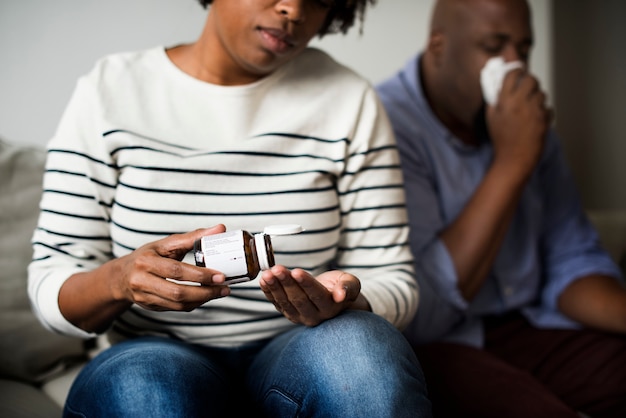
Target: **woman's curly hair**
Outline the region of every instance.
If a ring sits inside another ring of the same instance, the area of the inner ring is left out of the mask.
[[[368,3],[375,4],[377,0],[334,0],[330,8],[329,13],[325,22],[318,33],[318,36],[321,37],[327,34],[338,33],[345,34],[354,24],[356,19],[362,25]],[[201,5],[206,9],[214,0],[198,0]]]

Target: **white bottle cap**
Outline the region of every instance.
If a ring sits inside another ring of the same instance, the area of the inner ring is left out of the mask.
[[[267,270],[272,267],[269,262],[269,256],[266,249],[265,242],[265,235],[267,235],[263,233],[254,235],[255,245],[257,253],[259,264],[261,270]]]
[[[288,235],[297,234],[305,230],[301,225],[295,224],[285,224],[283,225],[276,225],[268,226],[264,228],[264,234],[277,236],[280,235]]]

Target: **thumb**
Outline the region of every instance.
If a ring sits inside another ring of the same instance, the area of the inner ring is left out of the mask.
[[[160,256],[182,260],[187,253],[193,249],[195,241],[203,237],[203,236],[212,235],[225,232],[227,228],[222,224],[218,224],[208,228],[201,228],[185,233],[171,235],[156,242],[156,251]]]
[[[345,301],[351,301],[355,300],[358,296],[360,292],[360,281],[356,277],[351,274],[343,272],[339,278],[333,292],[333,298],[336,303],[339,303]]]

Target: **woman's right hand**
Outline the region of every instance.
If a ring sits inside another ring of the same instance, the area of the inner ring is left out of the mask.
[[[153,311],[190,311],[213,299],[221,298],[231,293],[229,287],[224,285],[225,277],[223,273],[204,267],[198,267],[182,261],[186,254],[193,249],[194,242],[202,236],[225,232],[225,226],[220,224],[212,227],[174,235],[146,244],[125,256],[109,261],[93,271],[75,274],[64,283],[59,294],[59,305],[64,317],[80,328],[90,332],[102,332],[108,328],[114,319],[134,304]],[[181,284],[166,279],[187,282],[191,284]]]

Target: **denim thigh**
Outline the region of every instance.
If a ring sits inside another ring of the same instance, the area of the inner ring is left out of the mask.
[[[274,339],[256,356],[248,372],[247,381],[255,400],[268,417],[375,417],[380,418],[431,417],[431,408],[421,367],[413,351],[400,332],[384,319],[372,313],[363,311],[347,311],[342,314],[315,327],[299,327]]]
[[[64,413],[64,417],[152,417],[184,418],[209,416],[227,416],[228,404],[225,400],[231,383],[228,373],[215,356],[209,356],[201,347],[168,338],[148,337],[141,337],[116,344],[101,353],[85,366],[73,384],[67,399]]]

